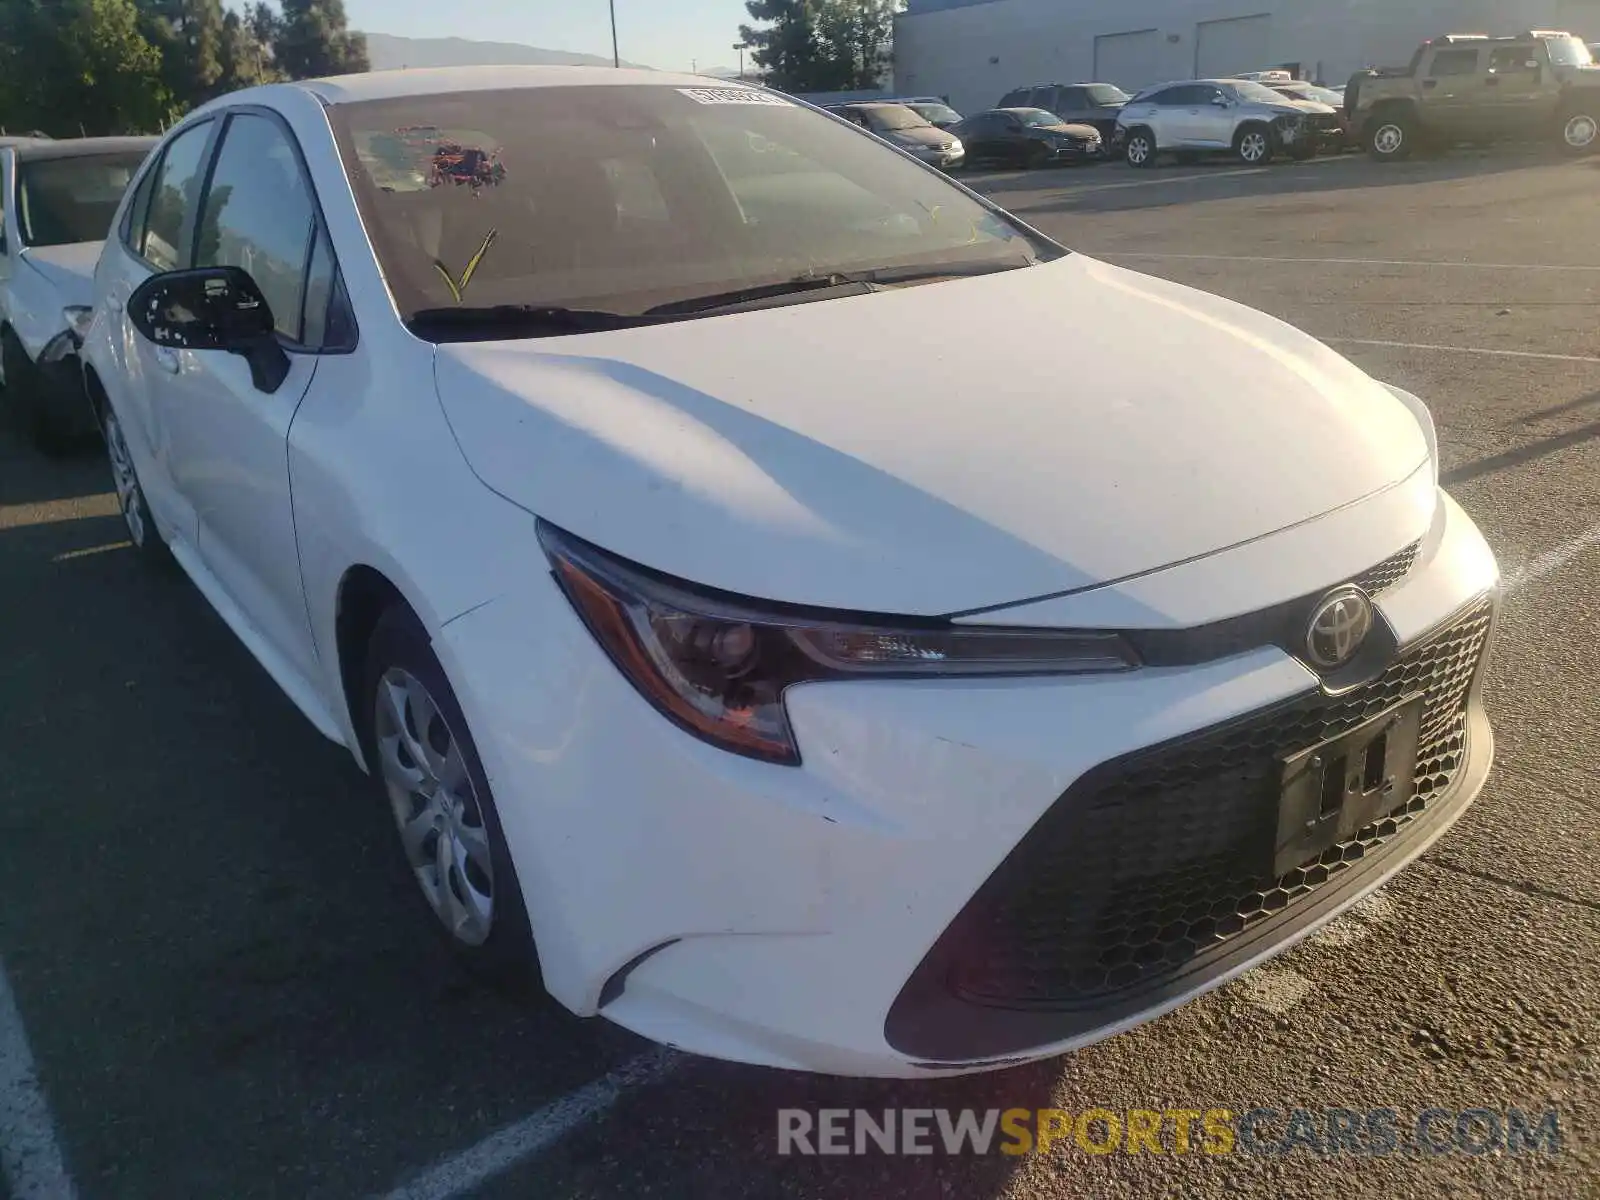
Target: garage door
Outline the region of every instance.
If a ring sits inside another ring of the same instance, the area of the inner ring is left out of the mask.
[[[1271,68],[1276,65],[1269,61],[1270,47],[1270,15],[1259,15],[1227,20],[1200,23],[1197,28],[1196,57],[1196,78],[1226,77],[1237,73]]]
[[[1095,81],[1114,84],[1131,93],[1151,84],[1163,81],[1160,59],[1160,41],[1156,30],[1152,29],[1099,36],[1095,40]]]

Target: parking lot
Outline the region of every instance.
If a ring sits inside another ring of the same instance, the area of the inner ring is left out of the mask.
[[[1232,297],[1294,323],[1433,406],[1447,485],[1492,541],[1509,588],[1488,694],[1499,745],[1496,772],[1481,800],[1423,860],[1334,926],[1285,956],[1159,1021],[1055,1063],[961,1080],[899,1085],[793,1076],[664,1054],[602,1021],[579,1022],[547,1000],[494,994],[460,974],[434,941],[370,782],[308,726],[180,574],[154,575],[127,551],[102,461],[47,462],[0,433],[0,1154],[17,1200],[75,1190],[80,1197],[920,1197],[1590,1195],[1600,1172],[1600,642],[1600,249],[1594,214],[1600,163],[1499,150],[1379,167],[1358,156],[1249,171],[1234,164],[1135,172],[1121,165],[967,177],[1027,221],[1085,253]],[[1555,1108],[1561,1113],[1561,1154],[1359,1158],[1133,1155],[779,1158],[775,1134],[778,1108],[1041,1108]],[[1071,398],[1075,358],[1164,353],[1135,329],[1062,327],[1060,390]]]

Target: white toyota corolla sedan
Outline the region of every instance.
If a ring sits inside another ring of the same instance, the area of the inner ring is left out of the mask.
[[[913,1076],[978,1069],[1054,1055],[1131,1027],[1229,979],[1328,921],[1430,845],[1484,786],[1493,748],[1478,689],[1499,595],[1497,566],[1474,524],[1441,489],[1428,410],[1282,322],[1238,304],[1072,253],[877,138],[766,90],[654,72],[500,68],[386,73],[244,91],[201,108],[166,137],[124,202],[100,263],[86,365],[133,543],[176,560],[303,713],[374,776],[435,927],[485,970],[533,975],[565,1006],[703,1055],[844,1074]],[[1059,337],[1076,315],[1124,343],[1082,356]]]

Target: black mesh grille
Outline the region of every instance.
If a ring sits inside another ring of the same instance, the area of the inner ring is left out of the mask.
[[[1468,696],[1492,624],[1492,604],[1487,598],[1447,627],[1407,650],[1377,681],[1336,699],[1320,696],[1120,761],[1112,773],[1096,772],[1069,790],[1010,856],[941,939],[948,987],[965,1000],[998,1007],[1064,1010],[1093,1005],[1157,984],[1217,950],[1243,930],[1299,903],[1417,821],[1446,789],[1463,761]],[[1276,879],[1270,877],[1282,758],[1337,736],[1420,691],[1425,697],[1413,799],[1312,861]]]
[[[1409,574],[1415,564],[1421,545],[1419,540],[1355,578],[1352,582],[1371,596],[1375,596],[1392,587]]]

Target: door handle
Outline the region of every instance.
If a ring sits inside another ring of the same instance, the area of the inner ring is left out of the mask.
[[[171,349],[163,347],[157,347],[154,352],[155,361],[164,371],[175,375],[181,372],[181,364],[177,352]]]

